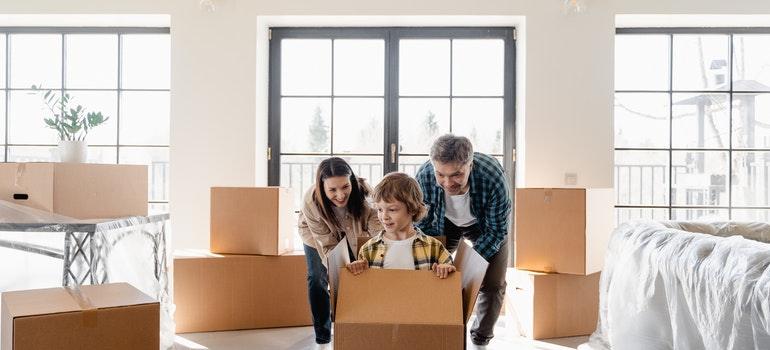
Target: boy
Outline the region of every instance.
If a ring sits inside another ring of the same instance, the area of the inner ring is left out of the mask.
[[[386,175],[374,190],[373,197],[377,207],[378,218],[385,229],[368,241],[360,248],[359,259],[346,266],[355,276],[367,268],[433,270],[438,278],[445,278],[451,273],[455,271],[450,254],[438,240],[423,233],[413,224],[422,219],[426,214],[427,210],[423,202],[422,194],[416,180],[403,173],[391,173]]]

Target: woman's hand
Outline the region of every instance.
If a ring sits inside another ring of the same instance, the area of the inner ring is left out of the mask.
[[[368,269],[368,261],[363,259],[362,259],[355,261],[346,265],[347,269],[352,273],[355,275],[357,275],[363,272],[364,270]]]
[[[443,279],[448,277],[449,274],[456,271],[456,269],[453,265],[449,264],[440,264],[434,263],[431,268],[431,270],[435,271],[436,276]]]

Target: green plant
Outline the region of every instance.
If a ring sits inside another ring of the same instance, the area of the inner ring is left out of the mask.
[[[106,117],[100,112],[87,112],[86,108],[79,104],[72,108],[69,106],[73,105],[73,98],[69,93],[59,94],[50,89],[45,90],[33,84],[32,89],[42,96],[45,103],[53,114],[53,118],[43,118],[46,126],[57,131],[60,140],[65,141],[84,141],[89,131],[110,119]]]

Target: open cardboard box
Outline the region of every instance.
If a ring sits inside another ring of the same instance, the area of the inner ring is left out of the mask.
[[[335,318],[335,349],[401,349],[410,348],[443,349],[463,349],[465,345],[465,328],[472,313],[488,262],[464,242],[460,244],[454,262],[458,270],[445,279],[439,279],[430,271],[368,269],[356,277],[344,267],[349,261],[347,242],[343,240],[329,255],[329,268],[333,307]]]

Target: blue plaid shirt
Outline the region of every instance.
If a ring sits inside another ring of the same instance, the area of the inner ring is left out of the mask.
[[[469,179],[471,203],[470,207],[471,213],[476,218],[481,233],[474,243],[474,249],[488,261],[499,250],[508,233],[509,225],[509,215],[511,211],[511,198],[506,176],[503,169],[497,160],[486,154],[475,152],[471,171]],[[445,196],[443,188],[436,181],[434,168],[431,162],[427,161],[420,168],[415,176],[420,186],[424,196],[424,201],[429,210],[427,216],[416,225],[427,235],[435,236],[444,234],[445,220]]]

